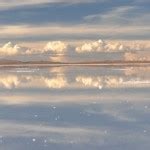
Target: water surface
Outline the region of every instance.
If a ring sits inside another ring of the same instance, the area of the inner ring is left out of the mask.
[[[150,146],[150,118],[150,67],[87,67],[74,67],[67,67],[36,68],[4,68],[0,70],[0,150],[60,150],[114,150],[144,150],[148,150]]]

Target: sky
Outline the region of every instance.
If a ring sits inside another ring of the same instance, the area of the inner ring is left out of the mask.
[[[124,41],[140,43],[140,46],[126,45],[122,47],[126,50],[133,49],[137,49],[138,46],[143,48],[143,44],[146,45],[144,49],[148,49],[150,46],[150,0],[75,0],[77,1],[66,0],[0,0],[0,56],[7,54],[8,57],[19,53],[17,52],[21,50],[21,54],[26,53],[30,54],[39,52],[41,50],[43,54],[49,51],[59,53],[63,51],[67,51],[69,44],[69,49],[73,49],[77,52],[80,50],[94,52],[101,49],[114,49],[114,51],[121,49],[122,45],[118,44],[118,41]],[[99,44],[99,39],[103,39],[105,41],[117,41],[117,44],[111,43],[103,44],[108,48],[103,48],[102,44]],[[95,46],[94,44],[98,43],[98,45],[99,46]],[[30,49],[36,49],[36,52],[32,50]]]

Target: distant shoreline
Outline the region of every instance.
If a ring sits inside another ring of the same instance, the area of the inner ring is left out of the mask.
[[[55,62],[43,61],[38,61],[22,62],[17,61],[19,62],[12,61],[14,62],[0,62],[0,67],[45,67],[62,66],[113,66],[111,67],[116,66],[149,66],[150,68],[150,61],[103,61],[87,62],[72,62],[70,63],[66,62],[68,63],[62,62],[63,63],[59,62]]]

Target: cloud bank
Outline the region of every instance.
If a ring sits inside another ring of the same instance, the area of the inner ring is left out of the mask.
[[[68,47],[69,46],[65,43],[61,41],[50,41],[52,42],[48,42],[45,47],[44,47],[41,49],[33,49],[22,47],[17,44],[13,44],[12,42],[9,42],[5,44],[1,47],[0,48],[0,56],[11,56],[21,54],[29,55],[36,54],[44,54],[48,53],[59,54],[63,54],[67,51]]]
[[[126,45],[119,42],[109,42],[101,40],[99,40],[97,41],[85,43],[83,45],[76,47],[76,52],[78,53],[93,52],[116,52],[131,51],[136,51],[146,49],[142,44],[135,44],[127,45],[126,43]]]
[[[17,44],[13,44],[9,42],[0,47],[0,54],[3,58],[7,57],[10,59],[14,59],[21,58],[18,60],[25,60],[23,61],[32,60],[49,60],[57,62],[62,62],[71,61],[69,62],[76,61],[81,61],[81,59],[87,60],[94,59],[103,60],[103,58],[103,57],[99,57],[101,53],[104,57],[105,58],[113,59],[112,57],[117,59],[130,60],[149,60],[150,58],[148,57],[150,53],[149,50],[150,46],[145,43],[138,42],[134,42],[116,41],[107,41],[99,40],[97,41],[89,41],[82,43],[83,42],[77,43],[72,43],[61,41],[49,41],[44,47],[44,43],[41,48],[29,48],[21,46]],[[105,56],[112,56],[111,58]],[[87,54],[85,56],[85,58],[83,54]]]
[[[80,53],[87,52],[105,52],[116,51],[120,50],[119,51],[124,49],[124,46],[118,43],[113,44],[107,43],[101,40],[97,40],[99,41],[89,42],[90,43],[85,43],[82,45],[78,47],[76,47],[76,52]]]

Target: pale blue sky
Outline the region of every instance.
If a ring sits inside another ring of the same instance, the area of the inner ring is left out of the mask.
[[[106,39],[127,39],[138,40],[136,39],[144,40],[150,38],[150,0],[80,0],[76,1],[62,0],[28,0],[24,1],[16,0],[0,0],[0,29],[1,27],[0,40],[1,42],[10,41],[36,41],[59,40],[67,40],[92,39],[96,39],[100,37]]]

